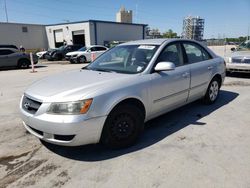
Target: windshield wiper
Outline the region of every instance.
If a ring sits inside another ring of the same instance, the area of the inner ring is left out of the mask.
[[[116,72],[114,71],[105,69],[95,68],[90,68],[92,69],[88,69],[90,70],[104,72]]]
[[[116,71],[104,69],[96,68],[91,68],[87,66],[82,68],[83,69],[95,71],[106,72],[114,72]]]

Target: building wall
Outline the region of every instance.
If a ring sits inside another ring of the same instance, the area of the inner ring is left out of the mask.
[[[0,43],[3,44],[12,44],[18,46],[16,47],[20,47],[21,44],[25,49],[41,49],[45,48],[45,50],[48,46],[47,38],[44,25],[27,24],[11,23],[2,23],[1,21],[0,26]],[[27,32],[22,32],[22,27],[27,27]]]
[[[97,44],[103,45],[104,43],[104,41],[127,41],[143,39],[144,35],[145,37],[145,32],[143,28],[143,25],[136,25],[124,24],[108,23],[96,22],[96,30]]]
[[[54,31],[57,30],[62,29],[63,33],[63,37],[67,44],[72,44],[72,32],[75,31],[84,30],[85,36],[85,40],[86,46],[87,46],[91,45],[90,32],[89,22],[85,22],[87,23],[74,23],[62,24],[56,25],[46,26],[46,31],[48,39],[48,42],[49,48],[55,48],[55,42]]]

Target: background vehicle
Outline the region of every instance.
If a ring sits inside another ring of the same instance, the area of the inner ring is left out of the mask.
[[[99,56],[107,50],[108,50],[108,48],[104,46],[98,45],[92,45],[94,46],[80,48],[78,51],[70,52],[66,54],[66,60],[68,60],[72,63],[79,63],[90,62],[91,60],[91,53],[94,53],[95,58]]]
[[[47,77],[35,83],[26,90],[20,104],[20,108],[25,128],[31,133],[44,141],[60,145],[74,146],[101,142],[113,148],[125,147],[135,143],[144,127],[144,122],[191,102],[202,98],[206,104],[211,104],[215,102],[219,94],[219,90],[224,80],[225,74],[225,68],[224,59],[218,56],[206,47],[196,41],[180,39],[154,39],[148,40],[135,41],[122,44],[111,49],[100,56],[88,66],[81,69],[62,73],[55,76]]]
[[[20,51],[13,48],[0,48],[0,67],[8,67],[15,66],[19,68],[28,68],[31,63],[30,60],[30,55],[25,53],[21,52]],[[33,55],[33,60],[35,65],[38,61],[38,57],[35,55]]]
[[[242,72],[249,73],[250,71],[250,40],[248,40],[242,43],[236,48],[231,48],[232,53],[231,56],[226,58],[226,68],[228,72]]]
[[[48,60],[61,60],[65,58],[65,55],[69,52],[75,51],[81,48],[82,47],[84,46],[79,44],[75,44],[73,45],[66,45],[59,47],[59,48],[48,51],[45,55],[45,58]]]
[[[231,51],[246,51],[250,50],[250,40],[246,40],[248,41],[243,42],[240,44],[238,44],[240,45],[236,47],[238,48],[231,48]]]
[[[9,48],[18,49],[17,46],[13,45],[4,44],[0,44],[0,48]]]
[[[45,59],[45,56],[48,51],[39,51],[41,52],[37,52],[36,55],[37,55],[39,59]]]
[[[232,72],[241,72],[250,73],[250,50],[248,51],[236,51],[231,54],[231,57],[229,57],[227,63],[226,62],[226,67],[227,71]]]

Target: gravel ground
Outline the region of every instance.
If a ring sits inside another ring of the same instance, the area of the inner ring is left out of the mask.
[[[127,149],[111,151],[106,149],[99,145],[93,145],[78,147],[61,147],[43,143],[33,136],[27,133],[23,127],[18,108],[20,98],[25,88],[37,79],[60,72],[78,68],[84,66],[77,64],[71,65],[63,62],[51,63],[42,62],[37,69],[37,73],[30,73],[30,69],[23,70],[11,69],[0,70],[0,187],[47,187],[125,187],[231,187],[250,187],[250,118],[249,114],[250,106],[250,75],[232,75],[226,79],[217,102],[210,106],[203,105],[198,101],[157,118],[147,123],[144,133],[136,145]]]

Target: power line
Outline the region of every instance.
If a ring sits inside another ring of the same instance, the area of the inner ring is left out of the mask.
[[[4,0],[5,13],[6,17],[6,21],[8,24],[8,14],[7,9],[6,0]]]

